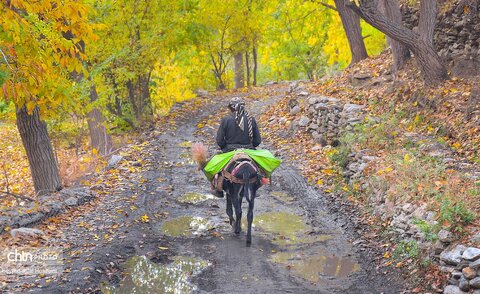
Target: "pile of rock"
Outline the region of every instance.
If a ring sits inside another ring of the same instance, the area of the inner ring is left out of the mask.
[[[362,150],[357,152],[352,152],[349,156],[348,164],[342,172],[342,175],[348,179],[349,181],[357,179],[363,176],[363,172],[369,165],[369,164],[377,159],[377,157],[368,155],[368,150]],[[349,131],[348,127],[351,127],[347,125],[347,131]]]
[[[88,187],[81,186],[79,187],[66,188],[57,193],[40,196],[33,202],[26,204],[22,209],[16,207],[0,211],[0,233],[4,232],[6,228],[21,228],[31,226],[43,220],[58,214],[74,206],[78,206],[95,198],[96,194]]]
[[[440,261],[443,266],[441,268],[442,270],[451,274],[448,283],[449,285],[444,289],[444,293],[468,293],[471,289],[475,294],[480,293],[480,249],[475,247],[468,247],[461,245],[457,245],[446,248],[440,255]]]
[[[335,145],[341,135],[345,132],[352,131],[355,125],[359,124],[364,119],[363,106],[354,104],[347,104],[337,99],[329,97],[317,95],[313,95],[308,97],[307,116],[300,117],[299,126],[306,127],[308,132],[310,132],[315,140],[323,145]]]
[[[477,57],[480,57],[480,1],[476,0],[461,0],[443,15],[438,18],[434,35],[434,42],[437,50],[442,58],[448,62],[453,61],[453,73],[457,75],[468,75],[480,73],[480,62]],[[418,26],[419,16],[418,9],[404,6],[402,10],[404,18],[403,20],[406,26],[415,30]]]

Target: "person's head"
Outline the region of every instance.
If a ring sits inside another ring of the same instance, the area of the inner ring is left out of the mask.
[[[230,102],[229,101],[228,108],[233,112],[238,111],[239,109],[244,107],[245,105],[245,104],[244,100],[240,97],[233,97]]]

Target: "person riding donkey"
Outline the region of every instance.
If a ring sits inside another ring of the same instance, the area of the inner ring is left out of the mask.
[[[206,159],[207,148],[200,143],[193,144],[192,149],[193,159],[199,164],[199,168],[203,171],[212,184],[212,194],[220,198],[224,197],[223,188],[223,182],[226,176],[228,181],[232,174],[226,172],[225,167],[231,166],[232,163],[237,164],[249,161],[256,166],[262,177],[259,181],[260,186],[268,182],[268,178],[274,170],[280,165],[281,161],[273,156],[268,150],[256,150],[262,141],[258,125],[255,119],[245,110],[245,101],[239,97],[235,97],[228,103],[228,107],[231,113],[222,119],[216,135],[216,142],[222,153],[215,155],[208,163]]]
[[[245,109],[245,102],[239,97],[233,97],[228,106],[231,112],[231,113],[222,119],[216,135],[216,143],[224,153],[233,151],[239,149],[251,149],[253,150],[261,144],[261,137],[256,120]],[[217,174],[212,182],[212,194],[220,198],[224,197],[220,181],[223,181],[221,174]]]

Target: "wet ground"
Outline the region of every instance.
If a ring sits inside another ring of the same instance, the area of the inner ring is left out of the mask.
[[[65,274],[55,279],[40,278],[24,280],[31,286],[33,282],[36,288],[23,289],[21,283],[13,284],[9,291],[55,293],[73,292],[78,293],[96,292],[113,293],[401,293],[405,285],[397,274],[378,270],[371,256],[362,249],[353,245],[355,238],[354,226],[345,225],[349,220],[349,216],[333,211],[325,196],[308,185],[301,175],[286,160],[274,174],[271,185],[262,187],[255,202],[253,237],[252,245],[247,248],[244,233],[236,237],[227,221],[224,199],[216,199],[209,194],[209,184],[188,157],[190,142],[212,139],[195,136],[199,123],[215,112],[219,105],[208,105],[192,114],[176,117],[176,129],[164,132],[153,132],[137,153],[126,156],[125,161],[142,161],[143,170],[115,188],[110,195],[101,199],[94,210],[77,218],[66,228],[64,244],[66,255]],[[255,103],[255,112],[259,113],[264,106],[273,103],[273,99]],[[204,134],[214,134],[212,129]]]

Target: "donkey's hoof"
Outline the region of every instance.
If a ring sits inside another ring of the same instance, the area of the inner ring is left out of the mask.
[[[250,246],[252,242],[251,238],[247,238],[246,241],[247,247],[249,244]]]

